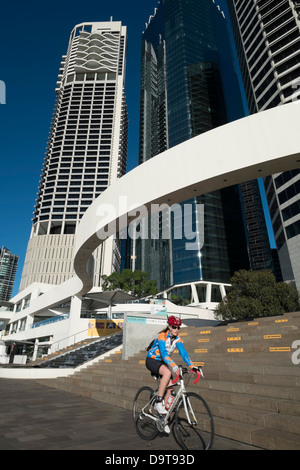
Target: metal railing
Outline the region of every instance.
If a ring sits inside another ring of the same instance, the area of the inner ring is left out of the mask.
[[[69,319],[70,314],[63,314],[65,315],[61,315],[37,322],[30,325],[31,330],[32,329],[47,325],[60,321],[62,321],[68,319]]]
[[[79,341],[78,337],[84,333],[86,333],[86,337],[88,332],[90,328],[86,328],[86,329],[64,338],[52,343],[51,346],[51,354],[56,352],[61,349],[74,345],[74,344]],[[81,337],[80,339],[82,340],[86,339]],[[54,348],[52,346],[56,345]],[[77,338],[77,342],[76,339],[76,337]]]

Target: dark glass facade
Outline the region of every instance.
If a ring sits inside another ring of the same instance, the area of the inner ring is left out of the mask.
[[[150,20],[143,34],[142,43],[141,106],[139,162],[143,162],[163,151],[207,131],[243,116],[243,107],[233,60],[226,22],[223,15],[215,4],[210,0],[161,0],[154,15]],[[137,267],[148,271],[151,278],[157,279],[159,288],[162,289],[174,284],[199,280],[229,282],[230,277],[236,269],[249,267],[245,230],[239,186],[235,186],[211,193],[184,203],[194,205],[191,231],[199,232],[201,228],[196,217],[196,204],[204,204],[204,244],[201,250],[186,250],[186,239],[154,240],[140,240],[137,247]],[[170,168],[170,178],[175,168]],[[203,155],[203,165],[205,165],[205,155]]]

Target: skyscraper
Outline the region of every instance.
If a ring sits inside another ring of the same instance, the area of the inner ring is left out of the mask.
[[[299,100],[300,74],[300,5],[299,1],[283,0],[279,1],[269,0],[228,0],[228,5],[243,79],[250,113],[254,113],[291,102]],[[264,179],[268,202],[278,253],[283,279],[294,285],[300,292],[300,169],[269,176]]]
[[[127,30],[120,22],[89,22],[76,25],[71,33],[67,53],[62,59],[56,90],[57,98],[33,219],[33,224],[29,242],[21,282],[20,291],[35,281],[58,285],[73,275],[73,251],[76,227],[85,211],[95,198],[126,171],[127,139],[128,120],[124,89]],[[94,286],[100,285],[100,274],[110,274],[112,269],[118,269],[120,258],[117,244],[109,240],[95,252]]]
[[[10,300],[14,284],[17,268],[19,257],[3,246],[0,250],[0,300],[4,300],[6,301]]]
[[[223,14],[212,0],[161,0],[153,16],[150,17],[142,38],[142,61],[139,162],[143,162],[163,151],[197,135],[244,116],[244,112],[225,19]],[[186,239],[154,240],[140,240],[137,244],[137,266],[149,272],[151,277],[157,279],[159,288],[163,289],[173,284],[201,280],[227,282],[236,269],[249,267],[246,237],[241,204],[239,186],[234,186],[203,196],[188,202],[194,206],[193,232],[200,232],[199,222],[195,216],[195,204],[204,204],[204,247],[200,250],[187,251],[185,247]],[[170,168],[170,174],[165,177],[169,179],[176,168]],[[203,166],[206,158],[203,154]]]

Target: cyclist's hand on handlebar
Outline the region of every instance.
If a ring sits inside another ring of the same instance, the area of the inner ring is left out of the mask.
[[[191,371],[197,375],[197,379],[192,383],[197,383],[199,381],[200,377],[204,377],[203,375],[202,368],[200,367],[194,366],[190,366]]]

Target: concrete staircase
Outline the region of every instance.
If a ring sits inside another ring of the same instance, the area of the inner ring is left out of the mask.
[[[193,361],[203,365],[205,379],[200,380],[196,386],[190,385],[190,389],[199,392],[208,403],[214,416],[216,434],[265,449],[300,450],[300,363],[300,323],[300,312],[277,317],[262,318],[248,322],[238,322],[212,328],[183,327],[180,333]],[[145,366],[145,350],[124,361],[120,352],[80,370],[70,377],[42,381],[46,385],[63,389],[70,392],[131,410],[133,399],[138,388],[146,384],[155,387],[155,383]],[[180,355],[173,354],[177,364],[182,363]],[[294,344],[299,339],[299,346]]]
[[[83,341],[49,356],[44,361],[40,360],[39,362],[28,364],[32,367],[45,368],[75,368],[104,354],[121,345],[122,345],[123,331],[112,335],[106,336],[99,339],[88,342],[89,341]]]

